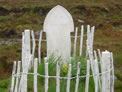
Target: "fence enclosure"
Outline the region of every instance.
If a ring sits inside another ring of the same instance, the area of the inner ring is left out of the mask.
[[[75,30],[74,36],[68,36],[68,39],[74,38],[71,44],[73,43],[71,51],[73,53],[70,57],[71,60],[77,58],[75,57],[79,57],[84,56],[82,57],[86,58],[86,75],[81,75],[80,73],[81,69],[82,61],[81,59],[78,63],[77,61],[77,71],[75,75],[76,76],[72,76],[72,68],[74,65],[68,62],[66,63],[64,63],[65,61],[62,63],[58,62],[56,64],[56,74],[52,76],[53,75],[49,75],[49,64],[48,60],[49,60],[48,54],[45,58],[43,64],[44,62],[44,75],[39,74],[38,71],[38,66],[42,64],[41,53],[42,41],[47,42],[47,39],[42,39],[43,34],[44,30],[40,32],[40,36],[38,42],[38,58],[35,58],[36,41],[35,37],[34,32],[29,30],[25,30],[22,34],[22,57],[21,61],[15,62],[17,61],[14,62],[12,74],[11,88],[10,91],[13,92],[28,92],[28,85],[27,87],[28,81],[28,75],[33,75],[33,88],[34,92],[38,92],[38,82],[39,82],[37,77],[41,77],[44,78],[44,91],[47,92],[48,92],[49,84],[50,81],[49,80],[50,78],[54,78],[56,81],[56,92],[61,92],[61,80],[64,79],[66,80],[66,92],[71,92],[71,79],[76,80],[75,83],[75,92],[78,92],[81,80],[80,82],[80,79],[85,78],[85,92],[90,92],[89,88],[90,78],[93,77],[94,84],[95,88],[95,92],[114,92],[114,71],[113,58],[113,54],[110,52],[106,50],[101,52],[99,48],[97,51],[93,50],[93,46],[94,34],[95,27],[90,27],[90,25],[87,26],[87,30],[86,35],[84,29],[85,29],[83,25],[82,24],[80,31],[79,31],[77,26]],[[66,64],[68,66],[67,76],[61,76],[61,66],[62,64]],[[28,70],[33,69],[33,73]],[[77,56],[77,48],[79,53]],[[32,48],[31,45],[31,39],[32,41]],[[84,54],[83,50],[86,50]],[[67,11],[65,10],[64,10],[65,12]],[[85,42],[85,43],[83,42],[84,40]],[[85,46],[85,48],[82,47]],[[82,55],[85,54],[85,56]],[[79,34],[80,32],[80,36]]]
[[[28,75],[32,75],[34,76],[33,83],[34,81],[33,86],[34,92],[38,92],[37,82],[38,82],[37,76],[40,77],[44,77],[45,81],[44,84],[45,82],[44,88],[45,86],[45,92],[48,92],[49,80],[50,78],[54,78],[56,81],[56,92],[60,92],[60,80],[65,79],[67,82],[66,92],[70,92],[70,81],[73,79],[77,80],[76,81],[75,88],[75,92],[78,92],[79,83],[81,78],[85,78],[85,92],[90,92],[89,89],[89,78],[92,77],[93,77],[95,86],[95,92],[114,92],[114,74],[113,61],[113,57],[112,53],[108,52],[109,51],[105,51],[101,53],[101,61],[97,62],[99,61],[95,59],[93,61],[87,60],[87,62],[86,75],[84,76],[80,75],[80,67],[81,63],[79,61],[77,64],[77,71],[76,76],[71,76],[72,74],[71,75],[72,68],[70,68],[74,65],[70,64],[68,66],[68,70],[67,77],[60,76],[60,63],[57,63],[56,68],[56,75],[52,76],[49,75],[48,70],[48,62],[45,61],[44,66],[45,71],[45,75],[40,75],[37,70],[37,69],[39,62],[37,58],[34,59],[34,65],[33,70],[34,72],[27,73],[26,71],[19,71],[23,68],[22,67],[21,61],[18,61],[18,63],[14,62],[13,70],[12,74],[11,91],[12,92],[27,92],[27,80],[24,79],[24,78],[28,79],[27,78]],[[92,76],[90,73],[90,67],[92,70]],[[99,70],[100,68],[98,67],[101,67],[101,73],[100,70]],[[22,89],[22,86],[24,86],[24,89]],[[17,69],[16,67],[17,65]]]

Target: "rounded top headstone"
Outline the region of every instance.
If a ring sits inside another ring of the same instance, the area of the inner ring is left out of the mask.
[[[44,23],[44,32],[52,31],[55,30],[59,31],[63,28],[65,28],[66,32],[73,32],[74,30],[74,24],[71,14],[63,7],[59,5],[57,5],[57,6],[50,10],[50,11],[46,17]]]

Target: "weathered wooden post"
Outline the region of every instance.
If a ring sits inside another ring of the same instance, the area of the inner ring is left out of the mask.
[[[41,29],[40,35],[38,48],[38,53],[39,65],[41,62],[41,44],[43,31]]]
[[[76,57],[76,53],[77,41],[77,37],[78,31],[78,27],[76,27],[75,31],[74,44],[74,52],[73,57],[75,58]]]
[[[102,62],[101,60],[102,71],[103,75],[102,73],[102,92],[110,92],[110,71],[111,73],[110,68],[110,52],[109,51],[106,51],[102,52]],[[107,73],[104,73],[105,72]]]
[[[16,61],[14,61],[13,67],[12,76],[11,87],[10,92],[13,92],[14,88],[15,81],[15,77],[16,67]]]
[[[31,31],[32,41],[32,59],[30,63],[31,67],[33,66],[34,59],[35,53],[36,43],[34,33],[35,32]]]
[[[84,26],[82,24],[81,29],[81,33],[80,46],[80,56],[82,56],[83,43],[83,40],[84,36],[83,38],[84,34]]]
[[[21,61],[18,61],[17,69],[16,82],[15,88],[14,92],[18,92],[18,86],[20,75],[21,63]]]
[[[34,89],[34,92],[38,92],[37,89],[37,75],[38,63],[38,59],[36,57],[34,60],[34,75],[35,73],[34,78],[34,87],[33,85]]]

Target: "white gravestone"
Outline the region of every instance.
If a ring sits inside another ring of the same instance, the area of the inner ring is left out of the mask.
[[[74,24],[71,14],[63,7],[59,5],[58,5],[52,9],[48,14],[46,17],[46,18],[44,22],[44,32],[46,32],[47,46],[47,57],[50,57],[52,55],[55,57],[60,57],[65,61],[67,59],[69,60],[71,56],[71,40],[70,33],[73,32],[74,32]]]

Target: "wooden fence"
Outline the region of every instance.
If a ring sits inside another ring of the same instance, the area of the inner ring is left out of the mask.
[[[33,71],[35,72],[31,73],[27,72],[28,69],[27,68],[24,70],[25,66],[22,65],[20,60],[18,63],[14,62],[13,70],[12,74],[11,91],[12,92],[27,92],[27,76],[31,74],[32,75],[34,76],[33,82],[34,85],[32,86],[34,90],[34,92],[37,92],[38,88],[37,84],[38,80],[37,81],[37,76],[39,77],[43,77],[45,80],[44,84],[45,82],[44,88],[45,86],[45,92],[48,92],[49,83],[49,79],[52,78],[54,78],[56,81],[56,92],[60,92],[60,81],[61,79],[65,79],[67,82],[66,88],[66,92],[70,92],[70,81],[73,79],[77,80],[76,81],[75,88],[75,92],[78,92],[79,83],[80,78],[85,78],[85,92],[90,92],[89,87],[89,78],[93,76],[95,88],[95,92],[114,92],[114,72],[113,61],[113,57],[112,53],[108,52],[109,51],[105,51],[100,54],[100,60],[99,62],[96,56],[93,60],[87,60],[86,76],[82,76],[80,73],[80,62],[78,62],[77,67],[77,71],[76,76],[72,76],[71,71],[73,65],[71,64],[68,65],[68,70],[67,77],[60,76],[60,65],[61,64],[57,63],[56,70],[56,75],[52,76],[49,75],[48,70],[48,63],[45,59],[44,67],[45,71],[45,73],[44,75],[40,75],[37,70],[38,64],[38,60],[36,57],[34,60],[34,64]],[[91,69],[92,75],[90,75],[90,67]],[[19,71],[22,69],[23,66],[23,71]],[[94,54],[96,55],[96,53]],[[17,69],[16,67],[17,65]],[[101,73],[100,71],[101,69]]]
[[[80,30],[78,33],[78,28],[76,28],[74,36],[70,36],[74,38],[73,45],[73,52],[72,59],[75,59],[76,55],[76,50],[78,46],[79,50],[79,56],[80,58],[83,54],[83,44],[84,36],[86,36],[85,42],[86,50],[85,55],[86,53],[86,75],[81,75],[80,73],[81,69],[80,68],[82,64],[80,64],[80,60],[77,64],[77,71],[75,75],[76,76],[72,76],[72,64],[67,64],[68,68],[68,70],[67,77],[62,76],[60,75],[61,63],[60,65],[58,61],[56,67],[56,75],[51,76],[50,74],[49,76],[49,63],[46,57],[44,64],[45,74],[43,75],[39,74],[37,70],[38,66],[38,65],[42,64],[41,61],[41,51],[42,41],[47,41],[42,39],[43,33],[43,31],[40,32],[40,36],[38,46],[38,58],[35,58],[36,39],[35,38],[34,32],[29,30],[25,30],[25,32],[23,32],[22,43],[22,57],[21,61],[15,62],[14,61],[12,76],[11,87],[10,91],[13,92],[27,92],[28,86],[27,87],[28,81],[28,75],[32,75],[34,76],[33,83],[33,88],[34,92],[37,92],[38,90],[38,81],[37,77],[41,77],[45,79],[45,85],[44,83],[45,91],[46,92],[48,92],[49,84],[49,80],[50,78],[54,78],[56,81],[56,92],[61,92],[61,87],[60,83],[61,79],[65,79],[67,81],[65,90],[66,92],[70,92],[71,87],[70,89],[71,80],[74,79],[76,80],[75,87],[75,92],[79,92],[80,80],[81,78],[85,78],[85,92],[90,92],[89,88],[90,78],[91,77],[93,77],[95,89],[95,92],[114,92],[114,70],[113,59],[113,55],[111,52],[107,51],[101,52],[99,48],[97,52],[93,50],[93,46],[94,34],[95,27],[90,27],[90,25],[87,26],[87,30],[86,35],[84,31],[84,26],[82,25]],[[28,70],[31,69],[32,69],[32,67],[34,72],[33,73]],[[80,44],[79,46],[78,43],[78,38],[80,38],[79,42]],[[32,39],[32,49],[31,46],[31,37]],[[80,33],[80,35],[77,34]],[[98,51],[98,55],[97,53]]]

